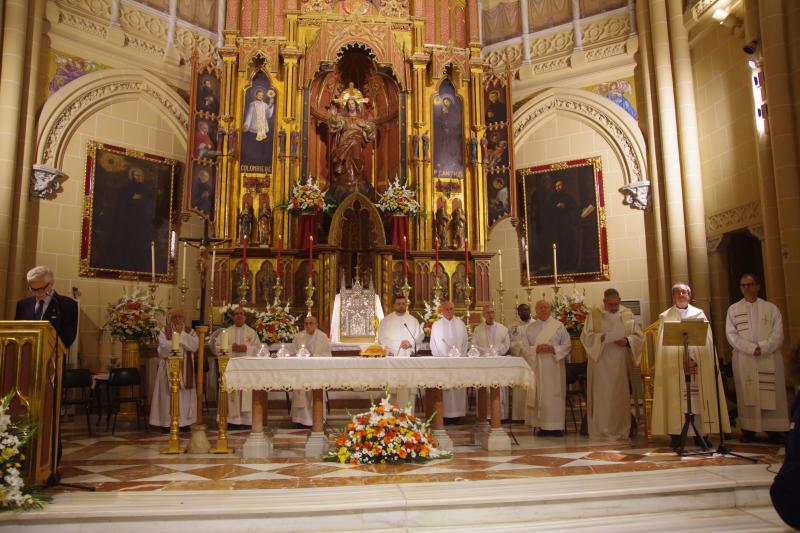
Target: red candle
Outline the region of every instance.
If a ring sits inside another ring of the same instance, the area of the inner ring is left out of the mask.
[[[281,272],[281,264],[282,242],[282,237],[280,234],[278,237],[277,259],[277,266],[276,264],[277,275],[280,276]]]
[[[435,275],[439,276],[438,275],[439,267],[439,243],[438,236],[435,240]]]
[[[242,269],[243,274],[247,269],[246,265],[247,253],[247,239],[246,235],[243,239],[243,252]]]
[[[313,236],[309,236],[309,278],[311,278],[313,273]]]
[[[405,234],[403,237],[403,265],[404,277],[407,278],[407,240]]]
[[[469,240],[465,239],[465,273],[466,277],[469,277],[469,252],[468,241]]]

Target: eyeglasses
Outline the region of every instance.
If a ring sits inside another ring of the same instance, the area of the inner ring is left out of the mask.
[[[43,286],[39,287],[33,287],[29,286],[28,288],[30,292],[34,294],[46,292],[49,287],[51,286],[52,282],[49,282]]]

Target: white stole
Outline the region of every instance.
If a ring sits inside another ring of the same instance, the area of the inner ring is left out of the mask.
[[[757,357],[748,354],[740,358],[740,364],[744,372],[744,389],[743,393],[745,405],[750,406],[758,405],[761,410],[776,410],[776,391],[774,358],[762,352],[761,356]],[[767,306],[757,305],[751,305],[744,299],[734,304],[734,324],[740,336],[757,344],[767,340],[771,332],[768,326],[772,325],[771,317],[766,314]],[[750,313],[751,307],[755,312],[755,324],[751,324]]]

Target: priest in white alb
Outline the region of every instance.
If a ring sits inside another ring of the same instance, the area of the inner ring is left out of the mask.
[[[454,314],[454,304],[450,301],[446,301],[441,304],[441,318],[432,325],[430,340],[430,349],[434,357],[464,356],[468,348],[468,334],[464,322]],[[443,392],[444,418],[456,418],[465,417],[467,410],[467,398],[466,389],[445,389]]]
[[[179,418],[179,425],[183,431],[197,421],[196,405],[197,401],[197,393],[194,383],[195,377],[192,354],[198,350],[199,340],[196,333],[186,323],[184,310],[180,309],[171,309],[168,314],[166,327],[160,330],[158,337],[158,368],[155,380],[150,409],[149,425],[165,428],[169,428],[171,423],[170,412],[170,399],[169,368],[167,358],[171,356],[174,343],[173,336],[178,336],[179,355],[183,357],[180,367],[179,402],[180,411]]]
[[[244,308],[240,306],[233,309],[233,325],[225,329],[226,341],[230,343],[230,354],[232,358],[256,355],[260,347],[260,340],[255,330],[246,324],[246,316]],[[234,428],[241,426],[250,426],[252,422],[252,391],[233,391],[228,393],[228,424]],[[216,352],[218,353],[224,337],[220,334],[217,338]]]
[[[620,440],[629,438],[631,430],[631,399],[629,375],[629,365],[631,360],[637,367],[641,362],[643,335],[640,326],[636,323],[632,311],[620,304],[621,300],[619,293],[615,288],[605,289],[602,308],[595,307],[589,312],[580,338],[588,354],[587,385],[588,434],[595,439],[607,439]]]
[[[551,316],[551,306],[547,301],[541,300],[534,305],[537,321],[527,327],[522,349],[522,353],[533,371],[535,381],[534,393],[528,394],[525,423],[538,429],[535,436],[551,436],[562,437],[565,424],[566,392],[566,370],[565,363],[571,349],[571,340],[568,332],[562,323]]]
[[[496,310],[492,305],[486,305],[483,310],[484,322],[478,325],[473,332],[472,343],[480,352],[482,356],[503,356],[508,353],[511,343],[511,339],[507,328],[495,320]],[[500,387],[500,400],[501,418],[505,419],[509,416],[508,393],[508,387]]]
[[[424,338],[424,332],[418,320],[407,312],[407,299],[401,295],[396,295],[393,300],[393,312],[385,316],[380,322],[378,330],[378,339],[380,344],[387,347],[389,355],[397,357],[410,357]]]
[[[315,316],[308,314],[304,320],[304,329],[295,335],[292,345],[292,353],[296,355],[303,349],[309,351],[308,355],[312,357],[331,357],[331,343],[328,337],[317,328],[317,320]],[[294,390],[292,394],[291,411],[291,420],[296,424],[304,426],[311,426],[313,421],[313,396],[312,391]]]
[[[676,283],[672,288],[672,297],[674,305],[659,315],[659,325],[655,349],[654,397],[652,409],[651,429],[653,435],[671,435],[671,447],[678,448],[687,405],[682,346],[664,346],[664,325],[669,322],[679,322],[683,320],[698,321],[707,321],[706,316],[702,310],[691,305],[691,289],[686,283]],[[695,443],[699,445],[702,437],[710,433],[718,433],[719,429],[714,363],[715,353],[711,330],[709,326],[704,346],[689,347],[689,370],[691,375],[692,411],[695,415],[695,425],[703,435],[694,435]],[[722,380],[718,378],[720,408],[722,415],[722,424],[724,432],[730,432],[727,408],[723,394]],[[689,435],[693,435],[693,431],[689,429]]]
[[[784,434],[789,428],[783,359],[780,350],[784,339],[782,318],[777,306],[758,297],[760,286],[758,278],[752,274],[746,274],[740,277],[740,287],[743,299],[730,306],[727,312],[726,336],[733,349],[733,371],[735,380],[739,423],[742,432],[740,442],[754,442],[758,432],[766,432],[771,443],[782,444],[785,439]]]
[[[523,340],[526,335],[526,330],[529,325],[535,322],[535,319],[531,317],[531,310],[529,305],[524,303],[517,306],[517,310],[518,320],[508,328],[511,339],[510,354],[518,357],[522,356],[522,348],[524,344]],[[520,387],[515,387],[512,389],[511,416],[512,420],[521,421],[525,419],[526,413],[527,396],[528,390]]]

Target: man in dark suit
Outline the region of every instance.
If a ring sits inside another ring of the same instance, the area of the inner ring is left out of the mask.
[[[17,302],[15,320],[48,320],[53,326],[66,349],[70,347],[76,338],[77,332],[78,307],[76,301],[69,297],[58,294],[54,289],[54,280],[52,271],[48,267],[36,266],[27,273],[28,288],[33,295]]]

